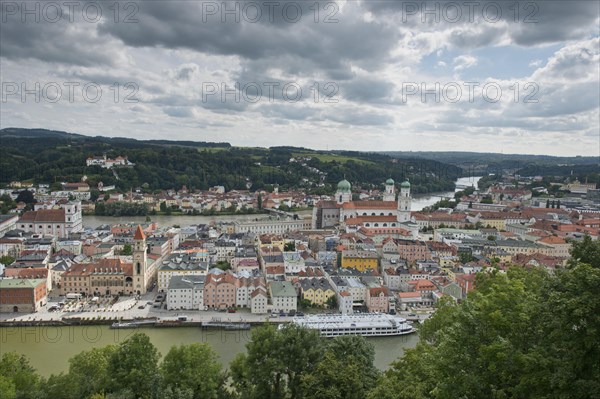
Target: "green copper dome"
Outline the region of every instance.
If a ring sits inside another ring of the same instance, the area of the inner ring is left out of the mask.
[[[386,185],[394,185],[395,183],[393,179],[390,178],[386,180]]]
[[[337,190],[343,192],[349,192],[351,189],[351,184],[345,179],[341,181],[340,181],[337,186]]]
[[[401,184],[401,188],[410,188],[411,186],[408,180],[407,180],[402,183]]]

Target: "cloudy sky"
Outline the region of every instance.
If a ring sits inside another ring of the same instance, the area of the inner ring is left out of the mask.
[[[565,155],[600,155],[600,57],[599,53],[600,1],[427,1],[152,1],[2,2],[0,30],[1,102],[1,127],[39,127],[92,135],[227,142],[242,146],[294,145],[320,149],[471,151]]]

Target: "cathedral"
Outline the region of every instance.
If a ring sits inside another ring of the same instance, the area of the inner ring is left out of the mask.
[[[334,200],[318,202],[313,209],[312,228],[319,229],[340,225],[346,228],[346,231],[353,231],[360,228],[371,229],[377,228],[379,230],[387,229],[391,232],[396,229],[403,228],[411,221],[411,206],[410,183],[405,180],[400,186],[400,191],[396,199],[395,181],[390,178],[386,181],[382,201],[352,201],[351,183],[344,179],[338,183]]]

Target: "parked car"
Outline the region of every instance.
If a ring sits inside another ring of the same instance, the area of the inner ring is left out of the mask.
[[[228,313],[236,313],[236,309],[234,308],[229,308],[228,311]]]
[[[139,308],[137,309],[145,309],[145,305],[141,305],[137,307]]]

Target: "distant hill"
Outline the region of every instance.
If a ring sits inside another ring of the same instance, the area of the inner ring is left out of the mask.
[[[317,193],[332,193],[339,181],[345,178],[353,184],[354,189],[382,189],[384,181],[391,177],[398,182],[410,179],[413,193],[421,193],[451,190],[455,179],[464,173],[460,168],[434,160],[423,158],[396,158],[380,153],[366,153],[354,151],[319,151],[301,147],[282,146],[267,148],[254,148],[234,147],[227,143],[157,140],[138,140],[130,138],[91,136],[41,129],[8,128],[0,130],[1,145],[0,150],[0,185],[15,180],[27,180],[39,183],[59,184],[64,181],[78,181],[85,175],[92,187],[101,181],[106,185],[116,185],[119,190],[138,189],[152,191],[186,186],[191,189],[206,189],[215,185],[223,185],[228,189],[270,189],[277,184],[281,189],[298,188]],[[104,169],[98,166],[86,166],[86,158],[105,154],[109,157],[125,156],[136,165],[132,168]]]
[[[117,143],[143,143],[161,145],[175,145],[197,147],[221,147],[226,148],[231,147],[231,144],[225,142],[221,143],[208,142],[186,141],[154,140],[140,140],[123,137],[86,136],[84,135],[44,129],[5,128],[0,130],[0,138],[54,138],[78,140],[110,142]]]
[[[58,131],[43,129],[36,129],[14,128],[5,128],[0,130],[0,138],[10,137],[27,138],[70,138],[68,139],[82,138],[84,139],[89,137],[78,134],[69,133],[62,131]]]
[[[447,163],[459,166],[470,166],[474,164],[483,165],[502,165],[503,167],[522,168],[528,165],[573,165],[596,164],[600,161],[598,157],[581,156],[571,157],[562,157],[543,155],[513,154],[488,153],[472,152],[434,152],[430,151],[418,152],[386,151],[381,153],[394,157],[407,158],[415,157],[416,158],[435,159]]]

